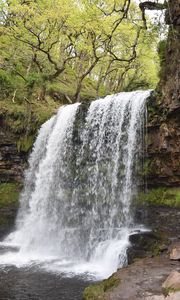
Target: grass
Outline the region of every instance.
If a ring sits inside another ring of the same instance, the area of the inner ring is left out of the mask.
[[[137,203],[146,204],[157,206],[164,206],[171,207],[180,208],[180,188],[157,188],[151,190],[146,193],[140,193],[137,197]]]
[[[17,204],[18,202],[19,195],[20,191],[20,185],[16,183],[0,183],[0,208],[3,208],[8,206],[12,204]]]

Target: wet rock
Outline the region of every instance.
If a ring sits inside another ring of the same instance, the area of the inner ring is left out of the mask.
[[[174,271],[173,270],[165,281],[162,286],[164,290],[169,291],[173,291],[180,290],[180,272]]]
[[[18,151],[17,146],[17,137],[12,133],[8,131],[4,124],[4,120],[0,117],[0,182],[22,182],[24,168],[26,167],[27,159],[27,154]]]
[[[138,220],[136,217],[136,222],[140,222],[144,224],[149,228],[151,228],[153,232],[159,232],[159,236],[160,235],[165,238],[172,239],[172,241],[177,240],[180,235],[180,209],[168,207],[154,206],[150,206],[146,207],[142,207],[141,210],[141,218],[138,217]]]
[[[8,206],[3,208],[0,208],[0,240],[4,238],[6,235],[10,233],[13,228],[13,227],[15,223],[16,215],[17,215],[18,205],[16,204],[12,204]]]
[[[172,250],[170,254],[170,259],[173,260],[180,260],[180,244],[176,246],[175,246]]]
[[[148,256],[150,257],[166,250],[167,249],[167,245],[163,243],[162,242],[161,238],[158,233],[152,232],[142,232],[144,233],[134,234],[129,237],[129,238],[131,245],[127,252],[128,258],[128,263],[131,264],[134,260],[134,259],[147,257]]]

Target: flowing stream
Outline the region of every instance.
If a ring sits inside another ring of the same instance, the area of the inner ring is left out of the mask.
[[[42,125],[29,159],[29,168],[25,174],[24,188],[20,198],[20,206],[14,232],[7,236],[1,244],[9,249],[0,256],[0,265],[13,265],[20,267],[36,265],[44,270],[73,276],[79,274],[86,274],[98,279],[110,276],[117,268],[127,264],[127,257],[126,253],[129,246],[129,235],[138,228],[133,221],[133,200],[137,192],[141,179],[139,175],[142,167],[143,145],[144,138],[143,131],[146,99],[151,91],[134,91],[136,92],[121,93],[91,102],[91,104],[74,104],[61,107],[56,115]]]

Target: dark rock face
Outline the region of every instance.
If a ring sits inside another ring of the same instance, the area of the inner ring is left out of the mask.
[[[11,182],[22,182],[24,168],[25,168],[27,158],[27,154],[20,152],[18,152],[17,145],[17,137],[11,133],[7,130],[3,121],[3,119],[0,119],[0,183]]]
[[[10,233],[14,226],[17,213],[18,207],[18,205],[16,204],[12,204],[9,206],[7,206],[3,208],[0,208],[0,240],[4,238],[6,235]]]
[[[157,186],[161,185],[170,186],[176,186],[180,185],[180,70],[179,66],[180,58],[180,0],[170,0],[166,14],[166,22],[170,25],[165,58],[160,75],[161,79],[157,90],[157,94],[153,97],[149,103],[148,142],[148,155],[150,163],[150,171],[148,181],[150,186]]]
[[[172,113],[169,113],[164,120],[159,120],[159,123],[154,124],[150,122],[148,126],[148,158],[150,163],[149,167],[150,171],[148,175],[148,186],[180,186],[180,124],[180,106],[177,110]]]
[[[137,234],[130,235],[129,240],[130,240],[131,246],[127,251],[128,260],[128,264],[129,264],[133,263],[134,259],[147,257],[149,256],[150,257],[156,254],[156,250],[157,250],[161,242],[161,239],[157,233],[153,232],[149,232],[139,233],[137,231]]]
[[[171,243],[179,241],[180,237],[180,209],[160,206],[139,206],[136,212],[135,217],[135,222],[144,224],[148,228],[152,231],[143,232],[139,232],[132,234],[129,239],[132,246],[127,250],[128,259],[128,263],[131,264],[136,258],[152,257],[162,253],[168,249]]]

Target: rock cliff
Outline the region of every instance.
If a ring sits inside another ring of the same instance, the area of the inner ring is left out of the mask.
[[[148,134],[148,151],[149,169],[148,180],[149,186],[157,186],[161,185],[170,186],[176,186],[180,185],[180,0],[175,0],[177,1],[170,0],[166,14],[166,23],[170,25],[166,48],[165,58],[162,67],[160,77],[161,78],[155,95],[149,103]]]
[[[18,151],[17,142],[17,136],[8,130],[3,119],[4,118],[0,118],[0,183],[15,182],[22,182],[24,168],[26,164],[27,154]]]

